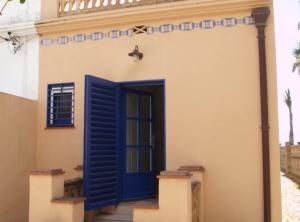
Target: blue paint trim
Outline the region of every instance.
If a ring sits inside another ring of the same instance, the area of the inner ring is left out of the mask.
[[[254,25],[254,19],[250,16],[246,16],[241,18],[227,17],[223,18],[219,20],[209,19],[198,21],[184,21],[180,23],[176,24],[163,24],[156,26],[147,26],[147,34],[151,35],[155,33],[167,34],[176,31],[188,32],[196,30],[209,30],[213,29],[217,27],[227,28],[231,28],[240,25]],[[56,38],[46,38],[40,40],[40,45],[43,46],[59,45],[63,45],[67,44],[71,42],[76,43],[82,43],[88,41],[98,41],[106,39],[116,39],[124,37],[133,37],[133,27],[124,30],[120,30],[115,28],[107,32],[100,32],[98,31],[91,33],[86,34],[82,33],[78,33],[74,35],[70,36],[60,36]]]
[[[89,109],[87,105],[88,104],[90,103],[90,98],[89,93],[88,91],[90,82],[89,81],[89,77],[87,74],[85,77],[85,91],[84,110],[84,161],[83,168],[84,168],[83,172],[83,176],[84,180],[83,179],[84,184],[83,189],[84,187],[84,197],[86,198],[85,203],[85,209],[86,211],[89,210],[86,203],[87,198],[89,195],[89,191],[87,183],[88,183],[88,177],[87,179],[90,170],[89,168],[89,164],[87,164],[89,159],[89,154],[88,150],[87,150],[90,144],[89,143],[87,139],[89,135],[88,128],[90,125],[90,121],[88,117],[88,109]]]
[[[69,82],[65,83],[58,83],[48,84],[47,87],[47,102],[46,107],[47,112],[46,113],[46,126],[47,128],[56,127],[72,127],[74,126],[75,116],[74,114],[75,110],[75,83],[73,82]],[[70,118],[59,118],[55,115],[59,114],[70,114]],[[62,108],[71,108],[71,112],[62,112],[56,111]],[[71,99],[67,99],[56,101],[56,99],[58,99],[67,95],[68,95],[72,97]],[[66,101],[71,102],[71,105],[64,106],[60,105],[62,101]],[[50,93],[56,88],[60,88],[61,92],[55,92],[55,94]],[[63,89],[72,90],[72,92],[67,92],[65,93],[61,91],[65,90]]]
[[[161,85],[163,88],[163,100],[164,108],[163,106],[164,118],[164,169],[166,169],[167,153],[166,147],[167,147],[167,139],[166,118],[166,105],[167,107],[166,98],[166,80],[164,79],[158,79],[154,80],[145,80],[129,81],[119,82],[120,86],[123,87],[142,86],[146,86]]]
[[[164,155],[165,161],[164,165],[166,165],[166,118],[165,106],[166,108],[165,99],[165,80],[154,80],[132,81],[124,82],[120,83],[116,83],[117,92],[117,96],[116,103],[118,104],[116,109],[118,114],[116,118],[117,128],[118,129],[116,137],[117,139],[117,156],[118,170],[117,175],[118,184],[117,199],[113,199],[109,201],[100,202],[94,203],[89,203],[89,198],[91,194],[89,184],[89,174],[91,171],[90,167],[88,163],[90,158],[90,154],[88,148],[91,145],[88,140],[89,136],[89,130],[87,130],[91,124],[91,121],[88,114],[89,110],[89,104],[91,103],[90,90],[92,81],[100,81],[100,80],[104,83],[113,83],[110,81],[88,75],[85,75],[85,85],[84,118],[84,172],[84,197],[88,199],[85,202],[85,210],[89,210],[110,205],[116,204],[122,200],[124,200],[123,185],[124,185],[123,176],[123,170],[120,169],[126,169],[124,158],[123,142],[126,135],[122,130],[124,127],[124,122],[122,121],[125,117],[123,112],[120,110],[124,108],[124,100],[123,96],[121,92],[121,87],[136,86],[145,86],[162,85],[164,92],[164,99],[163,97],[164,105],[163,109],[164,115],[164,129],[165,133],[164,144]],[[146,195],[139,197],[143,198],[154,197]]]
[[[157,79],[155,80],[143,80],[131,81],[119,82],[120,86],[123,87],[131,87],[136,86],[134,87],[145,86],[155,86],[159,85],[163,87],[163,104],[164,128],[164,169],[166,169],[167,153],[166,146],[167,148],[167,139],[166,116],[166,105],[167,107],[166,98],[166,80],[164,79]],[[123,137],[123,141],[125,141],[126,138]],[[125,167],[127,166],[122,166]],[[124,107],[124,104],[123,105]]]
[[[118,129],[117,136],[117,154],[118,172],[118,201],[119,203],[122,199],[122,196],[121,187],[123,183],[122,178],[122,155],[122,134],[123,132],[122,127],[122,116],[121,107],[122,109],[121,101],[122,103],[121,90],[119,85],[117,88],[117,129]]]
[[[164,150],[164,170],[166,170],[167,154],[167,149],[166,151],[167,143],[167,138],[166,140],[167,136],[166,123],[166,82],[164,79],[163,83],[162,88],[163,86],[163,105],[164,105],[163,109],[164,115],[163,113],[164,117],[164,147],[165,145]]]
[[[85,210],[90,210],[111,205],[116,205],[119,201],[119,183],[118,179],[119,167],[118,159],[119,137],[118,116],[119,112],[118,101],[119,96],[118,91],[119,85],[113,82],[88,75],[85,75],[85,89],[84,138],[84,184]],[[111,112],[107,112],[104,116],[98,116],[99,108],[99,104],[107,109],[115,110]],[[109,129],[112,133],[108,133],[102,129]],[[104,152],[105,153],[109,152],[111,154],[99,155]],[[104,138],[98,138],[100,136],[104,136]],[[114,99],[113,101],[109,102],[110,99]],[[98,118],[103,119],[99,122]],[[105,119],[105,123],[101,121]],[[105,140],[105,144],[101,142]]]
[[[65,83],[49,83],[48,86],[51,85],[53,87],[58,87],[63,86],[64,87],[75,86],[75,83],[73,82],[67,82]]]
[[[146,86],[163,85],[165,84],[165,80],[163,79],[160,79],[156,80],[143,80],[129,81],[119,82],[120,86],[123,87],[133,87]]]

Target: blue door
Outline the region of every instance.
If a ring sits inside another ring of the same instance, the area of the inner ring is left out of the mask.
[[[86,76],[85,83],[85,116],[84,169],[84,195],[86,199],[85,204],[86,210],[89,210],[117,204],[119,200],[119,171],[119,156],[118,152],[119,144],[118,131],[120,127],[118,118],[119,114],[119,87],[117,83],[90,76]]]
[[[153,98],[151,94],[134,90],[122,89],[123,101],[123,124],[124,128],[123,139],[123,174],[123,196],[124,200],[141,199],[154,196],[155,190],[155,177],[153,167],[153,142],[152,131],[153,127],[152,102]]]
[[[155,186],[154,157],[153,153],[154,149],[153,140],[153,119],[152,108],[153,98],[152,94],[130,89],[126,89],[122,84],[87,75],[85,78],[85,101],[84,134],[84,183],[85,209],[90,210],[100,208],[107,206],[114,205],[123,200],[141,199],[154,196],[155,194]]]

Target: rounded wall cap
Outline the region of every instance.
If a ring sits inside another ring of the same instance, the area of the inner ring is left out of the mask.
[[[57,203],[63,203],[72,204],[81,203],[85,201],[85,198],[81,197],[64,197],[60,198],[52,199],[52,202]]]
[[[61,169],[35,169],[31,170],[30,176],[31,175],[61,175],[66,173]]]
[[[83,165],[77,165],[74,169],[74,170],[79,171],[83,171]]]
[[[160,179],[163,178],[176,178],[174,179],[179,178],[177,179],[185,178],[189,178],[193,175],[190,172],[186,171],[162,171],[158,177],[156,177]]]
[[[182,166],[177,170],[181,171],[196,172],[204,172],[205,170],[205,168],[201,165],[185,165],[183,166]]]

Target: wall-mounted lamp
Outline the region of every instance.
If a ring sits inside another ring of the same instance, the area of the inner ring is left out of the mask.
[[[143,53],[140,52],[138,46],[139,45],[136,45],[134,50],[128,54],[131,58],[132,56],[135,62],[136,62],[142,59],[143,57]]]

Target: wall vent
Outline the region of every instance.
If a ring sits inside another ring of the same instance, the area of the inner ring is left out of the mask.
[[[149,27],[142,25],[138,25],[140,26],[136,26],[132,28],[133,32],[133,34],[140,34],[147,33],[147,28]]]

